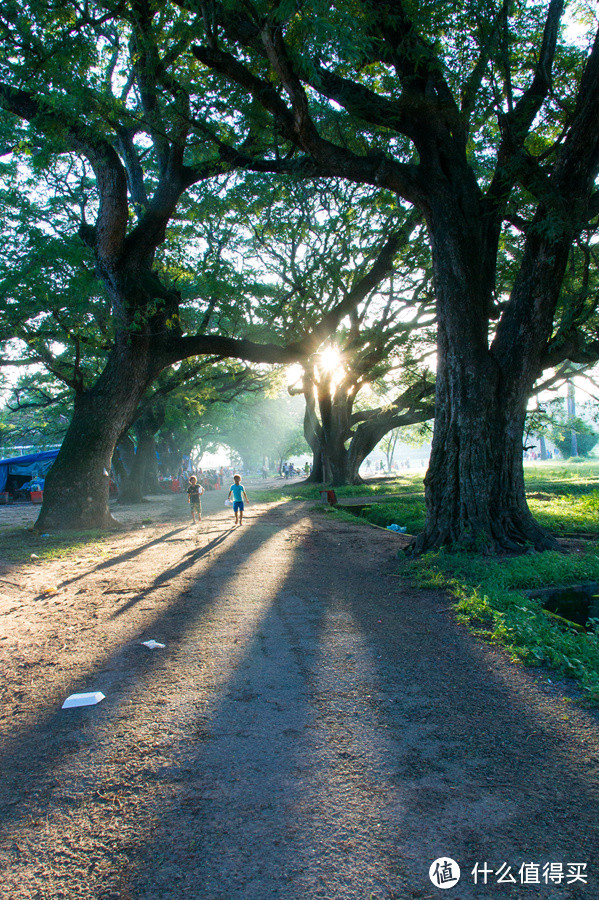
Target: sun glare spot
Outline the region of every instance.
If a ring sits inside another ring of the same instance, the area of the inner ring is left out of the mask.
[[[319,365],[328,375],[335,372],[342,367],[342,358],[338,349],[333,346],[328,346],[319,353]]]

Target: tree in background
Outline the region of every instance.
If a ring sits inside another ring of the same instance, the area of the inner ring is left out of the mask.
[[[410,304],[401,304],[391,291],[386,301],[384,310],[368,323],[369,301],[350,316],[349,328],[336,330],[335,342],[305,363],[302,387],[306,405],[305,426],[306,439],[313,449],[314,461],[311,480],[331,483],[335,486],[361,483],[360,465],[389,431],[429,420],[433,415],[434,377],[422,366],[427,350],[421,351],[425,341],[418,329],[422,317],[426,320],[426,307],[416,311],[411,320],[401,320]],[[365,389],[370,394],[367,401],[364,396]],[[419,343],[421,354],[414,352]]]
[[[295,359],[295,353],[275,345],[258,345],[245,337],[220,333],[210,325],[187,333],[182,326],[181,292],[169,276],[168,256],[162,261],[160,251],[183,196],[236,169],[267,171],[278,168],[278,162],[229,150],[206,125],[206,109],[216,100],[190,52],[190,41],[204,28],[199,21],[190,29],[186,14],[170,3],[160,10],[137,0],[107,10],[102,3],[34,2],[4,4],[0,13],[0,130],[3,148],[12,150],[13,194],[20,195],[22,178],[30,179],[47,221],[35,237],[47,267],[55,240],[73,242],[72,233],[61,236],[55,222],[76,219],[87,278],[96,280],[95,294],[102,296],[108,341],[98,374],[85,380],[77,352],[69,376],[74,394],[73,417],[47,481],[38,528],[103,526],[110,523],[107,474],[116,441],[130,425],[143,394],[163,370],[184,359],[204,353],[281,363]],[[34,328],[38,314],[45,320],[58,307],[61,320],[69,319],[72,303],[58,294],[28,309],[19,281],[20,265],[5,292],[6,305]]]
[[[566,459],[573,457],[588,457],[599,440],[599,433],[593,427],[589,420],[597,415],[597,403],[585,404],[580,411],[587,415],[582,416],[571,413],[567,406],[566,400],[562,397],[557,397],[539,404],[537,408],[531,415],[528,429],[530,434],[549,439],[558,449],[562,457]],[[571,439],[574,433],[575,440]]]
[[[312,481],[340,484],[360,483],[359,466],[389,428],[430,418],[432,384],[416,351],[418,345],[423,359],[433,351],[434,306],[430,288],[430,256],[417,215],[407,215],[392,198],[377,202],[372,190],[352,185],[317,183],[313,191],[300,182],[289,181],[272,191],[271,201],[259,218],[247,223],[251,238],[247,246],[248,259],[272,277],[272,285],[256,308],[264,321],[269,322],[282,341],[300,340],[307,329],[327,336],[322,327],[331,311],[345,312],[324,343],[313,342],[313,350],[300,358],[301,373],[291,391],[305,395],[304,435],[313,452]],[[390,391],[394,380],[396,393],[381,406],[376,396],[371,409],[364,401],[364,388],[377,383]]]
[[[290,396],[276,378],[265,395],[244,393],[230,403],[212,405],[201,419],[202,434],[205,441],[208,436],[213,447],[225,447],[231,450],[246,471],[259,472],[264,465],[272,470],[288,457],[309,452],[309,448],[304,439],[302,422],[303,414],[303,404],[299,398]]]
[[[399,442],[402,429],[398,427],[387,433],[379,443],[378,448],[384,453],[386,461],[386,470],[387,474],[391,474],[395,463],[395,453]]]
[[[60,446],[66,432],[71,413],[71,393],[59,382],[46,373],[41,372],[29,373],[19,378],[6,395],[4,408],[0,411],[0,445],[5,448],[6,455],[10,454],[10,448],[32,447],[36,450],[53,449]]]
[[[571,248],[584,234],[596,231],[599,202],[596,181],[599,164],[599,31],[578,42],[561,26],[565,0],[418,5],[394,0],[310,4],[309,10],[286,4],[248,3],[207,5],[206,33],[193,49],[196,58],[222,80],[222,92],[240,113],[228,145],[239,148],[253,133],[255,120],[261,117],[263,132],[273,135],[273,156],[313,166],[317,175],[344,179],[392,192],[422,212],[431,245],[438,326],[435,428],[426,488],[427,520],[416,546],[420,550],[449,543],[512,550],[532,545],[540,549],[556,545],[536,523],[526,505],[522,460],[522,440],[528,399],[545,366],[598,352],[597,336],[587,343],[579,318],[560,306],[560,295]],[[507,241],[513,264],[502,265],[499,256]]]

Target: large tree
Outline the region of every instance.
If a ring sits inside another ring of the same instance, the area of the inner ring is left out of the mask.
[[[415,4],[406,0],[366,0],[296,5],[247,1],[243,3],[203,3],[207,25],[205,39],[194,46],[195,57],[222,79],[222,91],[245,117],[234,134],[238,147],[253,134],[252,114],[270,124],[274,157],[310,161],[319,174],[377,186],[414,205],[425,218],[432,252],[438,324],[435,430],[426,487],[427,520],[417,545],[421,549],[453,542],[498,548],[553,547],[553,540],[535,522],[526,506],[522,464],[522,437],[528,397],[545,366],[597,350],[582,346],[575,315],[556,320],[562,283],[572,245],[584,231],[594,228],[599,207],[596,179],[599,166],[599,32],[576,39],[562,27],[565,0]],[[497,265],[500,248],[507,240],[513,247],[513,265]],[[196,9],[193,0],[180,0],[181,8]],[[243,106],[249,96],[255,107]]]
[[[304,433],[313,453],[312,482],[360,483],[359,466],[389,428],[431,417],[430,388],[416,348],[431,354],[431,333],[434,323],[430,255],[419,215],[409,214],[389,194],[382,197],[370,188],[339,182],[318,182],[311,185],[288,179],[272,188],[270,201],[258,218],[247,212],[246,259],[272,279],[271,287],[255,307],[264,322],[268,322],[282,341],[297,341],[320,321],[325,313],[343,305],[347,313],[322,347],[317,347],[300,360],[296,379],[290,386],[291,393],[304,395],[306,407]],[[394,395],[389,394],[380,408],[364,400],[364,388],[384,380],[394,382]]]
[[[431,352],[431,336],[429,328],[434,318],[418,290],[427,279],[425,275],[414,284],[404,277],[402,292],[398,294],[392,278],[387,289],[374,291],[350,314],[348,326],[340,325],[327,346],[304,361],[301,388],[306,403],[305,436],[313,451],[314,461],[311,480],[331,483],[335,486],[361,483],[360,465],[391,429],[423,422],[433,417],[434,378],[424,365]]]
[[[282,163],[261,152],[260,145],[232,151],[222,139],[230,130],[225,120],[216,133],[208,126],[206,109],[219,107],[224,115],[228,103],[215,96],[190,50],[190,42],[204,31],[202,10],[190,16],[170,3],[151,4],[141,0],[108,5],[101,2],[6,2],[0,11],[0,131],[2,150],[13,155],[14,192],[26,202],[33,192],[48,209],[48,220],[35,235],[38,251],[52,257],[55,240],[73,240],[73,234],[55,235],[54,220],[68,208],[71,220],[78,219],[78,238],[86,250],[82,263],[100,295],[106,322],[106,343],[98,372],[85,379],[78,351],[66,367],[74,397],[74,415],[48,479],[38,524],[39,528],[102,526],[112,522],[108,506],[109,469],[114,446],[132,422],[144,393],[164,369],[199,353],[271,363],[292,362],[302,350],[248,339],[249,329],[243,329],[244,309],[228,318],[228,328],[221,328],[211,300],[193,326],[186,329],[184,296],[170,274],[173,258],[171,235],[178,239],[179,215],[188,223],[193,217],[190,208],[202,194],[204,218],[220,213],[216,189],[212,207],[206,185],[242,169],[260,172],[298,169],[294,161]],[[36,310],[24,309],[30,332],[43,325],[60,305],[60,292],[43,299]],[[20,316],[25,303],[18,267],[4,300]],[[40,355],[48,349],[43,333],[37,347]],[[69,330],[72,324],[59,308],[60,318]],[[64,273],[57,272],[57,283],[64,290]],[[29,192],[21,190],[24,180],[32,185]]]

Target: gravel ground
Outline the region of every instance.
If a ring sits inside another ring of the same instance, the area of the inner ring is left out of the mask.
[[[127,510],[129,529],[110,538],[96,554],[87,548],[61,560],[16,566],[0,561],[0,896],[14,900],[90,898],[97,900],[308,900],[524,898],[599,898],[597,806],[599,757],[598,717],[575,703],[569,686],[542,672],[522,669],[457,625],[443,593],[414,591],[396,574],[398,537],[374,528],[329,520],[303,502],[250,506],[243,526],[234,528],[221,491],[205,495],[203,522],[193,528],[183,496],[157,500],[142,511],[154,521],[142,529],[139,510]],[[429,866],[448,857],[459,863],[463,877],[444,894],[429,880]],[[107,699],[93,708],[61,710],[68,693],[101,690]],[[471,874],[476,863],[494,869],[485,886]],[[573,880],[577,863],[587,863],[587,885]],[[151,652],[140,644],[151,637],[167,646]],[[555,881],[543,882],[544,864],[552,864]],[[501,864],[507,883],[496,883]]]

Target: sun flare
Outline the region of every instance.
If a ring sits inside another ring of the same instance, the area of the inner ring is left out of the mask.
[[[326,374],[331,374],[336,372],[342,368],[342,357],[337,347],[332,346],[328,346],[318,354],[319,366]]]

